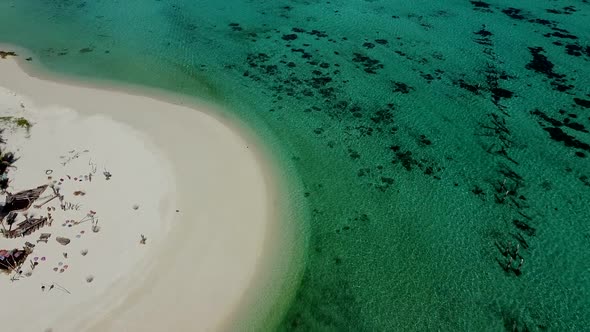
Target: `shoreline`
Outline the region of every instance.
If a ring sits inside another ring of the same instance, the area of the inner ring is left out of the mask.
[[[236,125],[226,123],[222,113],[211,109],[196,108],[188,96],[171,103],[191,113],[201,113],[218,121],[227,128],[240,136],[248,144],[248,148],[254,155],[264,174],[265,188],[270,198],[268,214],[273,216],[269,220],[276,222],[268,224],[267,232],[272,233],[265,236],[263,247],[264,257],[257,260],[254,276],[244,291],[246,296],[242,297],[237,305],[228,312],[227,317],[252,318],[252,326],[275,325],[279,321],[271,314],[287,308],[300,281],[303,267],[303,253],[305,246],[300,243],[306,243],[306,234],[294,230],[300,227],[299,220],[283,220],[290,215],[297,219],[298,215],[287,209],[290,203],[286,201],[286,188],[290,186],[281,178],[275,164],[269,161],[259,149],[263,145],[251,143],[254,135],[247,129],[236,129]],[[23,61],[23,56],[10,59],[1,59],[0,68],[8,61],[12,62],[31,79],[54,85],[64,85],[68,88],[86,90],[102,90],[109,93],[125,95],[131,98],[148,98],[156,103],[170,103],[171,94],[164,98],[158,93],[152,94],[153,88],[142,90],[136,87],[129,89],[124,84],[122,90],[116,86],[105,89],[103,81],[98,87],[65,79],[60,77],[56,80],[43,71],[42,75],[31,74],[31,70],[40,65],[31,66]],[[116,120],[146,130],[156,132],[159,128],[150,127],[141,119],[136,119],[130,114],[112,114],[105,112]],[[263,288],[272,289],[266,293],[271,296],[264,301],[254,298]],[[132,292],[126,301],[142,301],[140,292]],[[0,49],[16,50],[18,54],[24,54],[20,48],[0,44]],[[225,319],[221,326],[236,326],[237,320]],[[5,86],[10,78],[8,74],[0,85]],[[97,331],[106,326],[95,325]],[[150,96],[140,95],[141,91],[147,92]],[[22,93],[24,86],[15,89]],[[51,99],[48,95],[39,99]],[[256,317],[248,314],[256,312]],[[92,114],[93,111],[80,113]],[[287,245],[281,243],[287,239]],[[130,305],[123,302],[121,306]],[[146,283],[156,282],[152,280]],[[283,231],[290,228],[293,230]]]
[[[6,320],[20,321],[19,327],[11,327],[14,331],[41,330],[47,327],[64,327],[59,321],[79,323],[74,317],[83,316],[87,313],[78,313],[72,317],[71,311],[77,311],[79,300],[89,304],[88,311],[100,316],[106,310],[98,306],[98,297],[112,293],[111,289],[129,276],[140,282],[145,278],[134,271],[152,270],[152,264],[146,257],[157,257],[157,249],[175,219],[174,209],[177,200],[176,181],[169,163],[148,139],[135,130],[100,115],[85,117],[74,111],[55,106],[38,109],[30,99],[1,86],[0,101],[6,147],[17,155],[18,159],[8,171],[9,184],[8,191],[13,193],[43,185],[50,185],[31,206],[20,214],[31,218],[48,217],[48,223],[22,237],[0,238],[0,246],[9,250],[29,241],[34,244],[26,263],[19,268],[24,274],[13,272],[9,282],[7,275],[0,275],[0,288],[5,296],[15,302],[26,301],[27,310],[9,305],[0,316]],[[26,116],[32,126],[24,128],[11,126],[7,119]],[[150,246],[138,246],[137,234],[146,235],[150,240]],[[127,154],[133,154],[133,161],[121,163]],[[54,285],[60,286],[65,294],[55,294]],[[49,234],[48,241],[39,241],[41,234]],[[112,179],[103,174],[103,169],[114,175]],[[116,149],[111,149],[110,140],[118,144]],[[145,173],[151,174],[149,181],[145,181]],[[53,198],[56,189],[61,197]],[[110,137],[104,137],[103,131],[107,131]],[[137,171],[138,165],[143,168],[142,172]],[[137,287],[139,282],[127,287]]]

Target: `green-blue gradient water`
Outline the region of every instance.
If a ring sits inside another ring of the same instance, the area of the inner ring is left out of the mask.
[[[284,311],[279,330],[398,331],[526,331],[580,331],[590,329],[590,61],[590,4],[586,1],[474,1],[296,0],[290,1],[114,0],[0,0],[0,41],[23,46],[33,51],[32,61],[62,74],[134,83],[187,94],[221,104],[250,126],[265,128],[265,139],[286,155],[295,166],[295,175],[303,182],[310,229],[304,276],[294,301]]]

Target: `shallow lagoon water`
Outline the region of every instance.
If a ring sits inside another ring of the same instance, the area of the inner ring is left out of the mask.
[[[95,1],[5,1],[0,2],[0,41],[20,45],[32,51],[32,61],[58,73],[91,79],[105,79],[160,88],[201,98],[222,105],[228,112],[259,132],[272,149],[287,157],[285,167],[303,183],[309,233],[305,272],[293,303],[276,311],[285,312],[279,330],[563,330],[580,331],[590,326],[590,140],[590,12],[590,3],[559,1],[313,1]]]

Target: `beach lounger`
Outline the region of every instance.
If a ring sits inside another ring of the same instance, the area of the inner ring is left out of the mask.
[[[39,236],[41,237],[37,240],[37,244],[39,242],[43,242],[47,243],[49,238],[50,238],[51,234],[49,233],[43,233]]]

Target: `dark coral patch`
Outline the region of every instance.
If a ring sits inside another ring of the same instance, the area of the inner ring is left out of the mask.
[[[481,88],[479,84],[478,85],[474,85],[466,83],[463,79],[460,79],[453,82],[454,85],[457,85],[462,89],[466,90],[475,94],[478,94]]]
[[[472,5],[473,5],[478,8],[489,8],[490,6],[490,4],[482,1],[470,1]]]
[[[564,39],[574,39],[572,40],[578,39],[578,37],[574,35],[569,34],[560,32],[554,32],[552,33],[547,33],[543,35],[546,37],[554,37]]]
[[[422,133],[419,137],[419,144],[422,146],[428,146],[432,144],[432,141],[429,139],[423,134]]]
[[[393,164],[400,163],[401,163],[404,168],[408,171],[412,171],[412,166],[417,164],[417,161],[412,157],[412,153],[411,151],[407,151],[403,152],[400,151],[395,153],[395,157],[396,157],[392,162]]]
[[[295,34],[287,34],[280,37],[284,40],[289,41],[297,39],[299,37]]]
[[[566,133],[561,129],[557,127],[549,127],[543,129],[550,134],[551,139],[558,142],[562,142],[567,147],[572,147],[584,150],[590,152],[590,144],[585,143],[578,140],[574,137]]]
[[[510,7],[512,8],[503,9],[502,12],[503,13],[510,17],[510,18],[518,20],[522,20],[525,19],[525,16],[521,14],[522,11],[523,10],[514,8]]]
[[[533,57],[532,61],[527,64],[525,68],[545,75],[552,80],[551,84],[555,90],[562,92],[572,89],[574,85],[566,84],[566,76],[562,74],[559,74],[554,71],[554,64],[543,54],[544,50],[542,47],[529,47],[530,52]]]
[[[479,31],[475,32],[474,33],[474,34],[479,35],[483,37],[488,37],[494,35],[491,32],[485,29],[480,29]]]
[[[568,44],[565,46],[566,52],[569,56],[570,55],[578,57],[584,55],[582,54],[587,53],[590,57],[590,47],[587,48],[589,49],[585,52],[584,47],[583,49],[580,45],[574,44]]]
[[[230,23],[229,26],[232,30],[233,31],[242,31],[243,29],[240,25],[239,23]]]
[[[555,77],[558,75],[553,72],[554,64],[550,62],[546,56],[541,53],[545,50],[541,47],[529,47],[530,52],[534,59],[525,66],[527,69],[535,71],[539,73],[542,73],[549,77]]]
[[[563,7],[562,10],[554,9],[546,9],[546,12],[553,14],[559,14],[570,15],[575,12],[577,11],[574,6],[565,6],[567,7]]]
[[[354,57],[352,60],[353,62],[360,63],[364,66],[364,71],[370,74],[376,74],[376,70],[381,69],[384,67],[380,62],[380,61],[358,53],[353,53]]]
[[[576,104],[585,108],[590,108],[590,100],[586,100],[578,98],[574,98],[574,101]]]
[[[394,88],[393,87],[393,92],[396,93],[408,94],[410,91],[415,90],[414,88],[402,82],[393,82]]]
[[[525,222],[521,221],[517,219],[514,219],[513,222],[514,225],[519,229],[529,236],[534,236],[536,232],[536,229],[530,226]]]
[[[510,91],[505,89],[496,87],[497,88],[493,88],[490,90],[492,94],[493,94],[495,98],[512,98],[513,94],[514,93]]]
[[[568,118],[564,119],[563,122],[556,119],[550,117],[546,114],[537,109],[537,110],[533,111],[532,114],[537,116],[552,126],[556,127],[560,127],[565,126],[574,130],[587,133],[588,132],[582,124],[573,121]],[[571,117],[574,118],[576,117]]]

